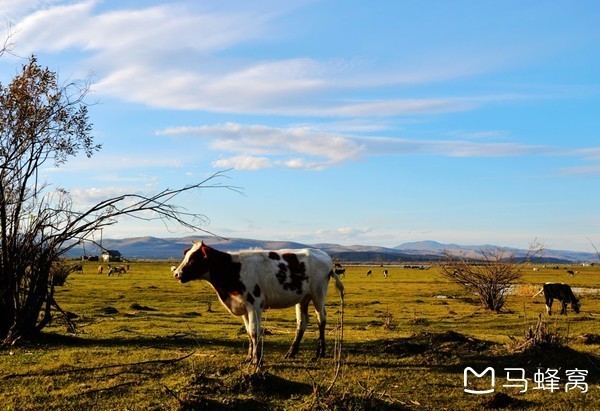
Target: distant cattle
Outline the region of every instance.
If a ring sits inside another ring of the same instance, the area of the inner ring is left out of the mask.
[[[71,272],[78,272],[83,273],[83,266],[81,264],[77,264],[73,266],[68,270]]]
[[[317,357],[323,357],[325,353],[325,328],[326,322],[325,303],[330,277],[334,277],[336,287],[343,299],[344,287],[338,276],[334,271],[331,258],[324,251],[313,249],[265,251],[251,251],[231,253],[221,252],[200,242],[184,252],[184,258],[180,265],[173,270],[173,276],[182,283],[199,279],[207,281],[215,290],[221,302],[232,315],[242,316],[249,339],[249,355],[251,363],[261,364],[262,355],[259,341],[261,334],[261,319],[263,310],[271,308],[286,308],[296,305],[297,328],[295,338],[285,357],[290,358],[295,356],[308,323],[308,308],[310,301],[314,303],[319,329],[319,341],[317,349]]]
[[[98,274],[103,274],[103,267],[104,266],[100,265],[97,270]]]
[[[122,274],[126,273],[126,270],[124,266],[122,266],[114,267],[109,265],[109,270],[107,274],[107,276],[110,276],[116,274],[120,276],[122,276]]]
[[[383,273],[384,278],[387,278],[388,276],[388,271],[389,270],[385,269],[384,268]]]
[[[535,297],[543,292],[544,294],[546,307],[548,315],[551,315],[551,310],[554,298],[560,301],[562,305],[560,315],[566,315],[567,306],[570,302],[572,308],[576,313],[580,313],[580,302],[573,293],[569,285],[561,283],[546,283],[539,292],[535,294],[532,298]]]
[[[568,270],[566,271],[567,275],[574,276],[575,272],[572,270]]]
[[[368,270],[366,274],[367,276],[371,276],[372,274],[372,270]]]
[[[336,263],[334,267],[334,272],[339,276],[345,276],[345,274],[346,270],[340,265],[342,264]]]
[[[429,266],[417,265],[404,265],[403,268],[406,269],[414,269],[425,270],[429,270],[430,268]]]

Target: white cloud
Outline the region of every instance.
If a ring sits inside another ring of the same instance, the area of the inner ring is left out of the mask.
[[[575,153],[587,159],[592,160],[600,160],[600,147],[588,147],[590,148],[579,149],[575,150]]]
[[[47,7],[59,2],[48,0],[21,0],[17,1],[13,0],[0,0],[0,17],[5,18],[9,20],[18,18],[30,11],[42,7]]]
[[[340,91],[359,91],[364,89],[432,83],[488,71],[498,63],[483,62],[447,56],[420,64],[407,63],[406,67],[378,68],[376,62],[357,59],[326,58],[319,60],[302,56],[293,56],[283,59],[236,57],[223,52],[244,43],[271,41],[276,17],[288,11],[289,5],[269,2],[238,5],[220,10],[218,4],[171,3],[158,6],[103,11],[101,2],[94,0],[60,3],[29,0],[29,5],[38,11],[23,16],[15,26],[15,40],[23,54],[45,51],[58,52],[80,52],[86,56],[81,68],[84,73],[93,68],[99,81],[92,87],[98,93],[154,107],[184,110],[202,110],[214,112],[266,114],[348,118],[370,116],[382,117],[387,116],[444,113],[469,110],[491,102],[518,96],[489,96],[469,98],[444,97],[428,98],[347,99],[337,96]]]
[[[236,156],[217,160],[212,163],[212,166],[216,168],[227,169],[232,168],[238,170],[246,170],[253,171],[257,170],[271,167],[272,165],[269,159],[265,157],[257,157],[245,155],[239,155],[241,156]]]
[[[365,239],[367,234],[368,234],[373,230],[369,228],[343,227],[331,229],[320,229],[315,232],[315,237],[319,239],[331,239],[333,238],[343,240],[354,240]]]
[[[592,164],[579,166],[565,167],[560,170],[560,174],[569,176],[578,175],[600,175],[600,164],[596,163],[597,164]]]
[[[531,155],[566,155],[565,151],[555,147],[483,140],[435,140],[394,137],[364,136],[322,131],[313,127],[303,126],[293,126],[285,128],[271,127],[263,125],[245,125],[234,123],[228,123],[209,126],[187,127],[174,127],[155,132],[159,135],[183,135],[208,139],[210,148],[217,152],[239,153],[234,157],[221,159],[214,162],[213,166],[222,168],[229,167],[250,170],[274,166],[281,166],[295,169],[320,170],[336,164],[357,160],[365,156],[404,155],[423,155],[453,157],[509,157]]]
[[[267,15],[262,16],[250,11],[241,10],[235,13],[199,11],[178,3],[137,9],[124,9],[98,13],[96,7],[100,2],[93,0],[87,0],[70,4],[51,7],[44,7],[22,19],[16,26],[17,38],[22,47],[27,49],[60,51],[70,48],[113,53],[118,52],[125,58],[129,52],[138,57],[139,50],[146,50],[150,53],[143,54],[148,59],[155,50],[192,50],[205,52],[219,49],[256,37]],[[161,55],[153,58],[160,59]]]
[[[277,161],[276,164],[285,166],[285,167],[293,169],[318,171],[322,170],[327,167],[328,164],[321,162],[307,161],[303,158],[294,158],[284,161]]]
[[[224,161],[214,162],[221,166],[242,163],[250,163],[254,166],[270,166],[271,164],[265,156],[276,157],[274,164],[297,169],[309,169],[318,170],[330,165],[342,162],[359,156],[362,151],[362,146],[351,138],[339,134],[329,133],[303,127],[278,128],[261,125],[244,125],[233,123],[227,123],[211,126],[187,127],[176,127],[156,132],[160,135],[185,135],[201,137],[210,139],[210,147],[216,151],[240,153],[244,155],[236,156],[234,161]],[[260,156],[260,162],[256,162],[256,156]],[[293,158],[284,158],[289,156]]]
[[[548,146],[530,145],[507,142],[488,142],[457,140],[424,140],[402,138],[380,137],[365,137],[357,139],[367,147],[368,153],[374,155],[405,154],[411,154],[432,155],[450,157],[502,157],[532,155],[543,155],[558,154],[561,150]]]
[[[138,194],[138,189],[131,187],[119,187],[113,186],[111,187],[106,187],[100,188],[96,187],[88,188],[76,188],[69,191],[73,202],[79,207],[83,207],[93,205],[110,198],[116,197],[128,194]]]

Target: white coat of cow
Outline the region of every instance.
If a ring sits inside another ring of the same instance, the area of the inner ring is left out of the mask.
[[[330,276],[335,279],[336,287],[343,299],[344,287],[338,276],[334,271],[332,260],[325,252],[315,249],[260,251],[249,251],[230,253],[220,251],[198,242],[184,252],[184,259],[176,269],[172,268],[174,277],[182,283],[198,279],[205,280],[211,284],[223,305],[235,316],[242,316],[249,338],[249,358],[254,363],[259,364],[261,360],[261,348],[259,342],[261,330],[261,320],[263,309],[296,307],[297,328],[295,338],[285,357],[290,358],[295,357],[308,322],[308,307],[311,300],[314,305],[319,327],[319,340],[316,357],[323,357],[325,353],[325,331],[326,321],[325,302]]]

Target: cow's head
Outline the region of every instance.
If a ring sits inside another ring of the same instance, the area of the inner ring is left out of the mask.
[[[197,242],[192,244],[194,245],[184,251],[184,259],[177,268],[172,267],[171,269],[175,278],[179,280],[182,284],[197,279],[207,279],[209,273],[208,258],[206,250],[208,247],[201,242]]]
[[[576,298],[571,304],[571,308],[576,312],[574,313],[579,313],[580,311],[581,304],[579,299]]]

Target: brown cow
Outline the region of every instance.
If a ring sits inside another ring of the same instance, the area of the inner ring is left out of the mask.
[[[324,251],[313,249],[265,251],[251,251],[228,253],[216,250],[200,242],[184,252],[184,259],[178,268],[172,269],[174,277],[182,283],[198,279],[207,281],[215,290],[221,302],[232,315],[242,316],[249,339],[249,357],[254,364],[261,364],[261,346],[259,341],[261,334],[261,317],[264,309],[296,306],[297,329],[295,338],[285,357],[295,357],[308,322],[308,308],[311,300],[315,308],[319,329],[319,343],[317,349],[317,357],[325,356],[325,326],[326,322],[325,301],[330,277],[334,278],[339,292],[343,296],[343,285],[338,276],[334,271],[331,258]]]

